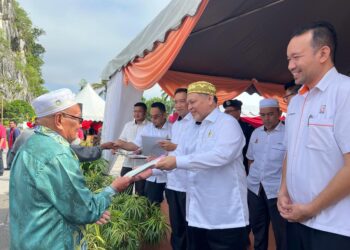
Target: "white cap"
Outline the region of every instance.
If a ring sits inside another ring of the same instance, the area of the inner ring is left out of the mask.
[[[75,100],[75,96],[70,89],[64,88],[63,89],[59,89],[42,95],[38,97],[32,101],[32,105],[38,118],[57,113],[58,112],[66,109],[78,103]]]
[[[274,107],[279,108],[279,104],[277,100],[276,99],[272,99],[272,98],[270,99],[262,99],[259,104],[259,107],[262,108]]]

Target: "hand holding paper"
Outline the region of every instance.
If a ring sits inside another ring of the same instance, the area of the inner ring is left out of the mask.
[[[132,179],[132,176],[124,176],[122,177],[118,177],[113,181],[111,185],[113,189],[118,190],[116,191],[121,192],[125,190],[129,185],[135,181],[133,177]]]
[[[152,168],[155,164],[163,158],[165,157],[163,156],[161,156],[157,158],[140,166],[133,170],[125,174],[124,176],[131,177],[135,176],[144,171],[147,169],[148,169]]]
[[[176,157],[174,156],[166,156],[160,160],[155,164],[155,168],[157,168],[163,170],[171,170],[175,168],[176,168]]]
[[[144,180],[150,177],[150,175],[151,177],[153,173],[151,168],[149,168],[140,173],[135,176],[135,181]]]
[[[163,149],[169,152],[169,151],[173,151],[177,148],[177,144],[175,144],[168,140],[163,140],[158,143],[162,149]]]

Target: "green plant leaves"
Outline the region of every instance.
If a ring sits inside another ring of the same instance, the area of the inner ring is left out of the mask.
[[[105,225],[101,226],[94,224],[87,225],[86,229],[83,233],[84,239],[87,243],[88,249],[105,250],[135,250],[140,249],[141,242],[156,244],[165,238],[169,228],[165,217],[162,213],[159,206],[150,203],[146,197],[135,195],[129,195],[126,193],[120,193],[113,198],[109,210],[111,214],[111,221]],[[81,164],[81,168],[84,173],[88,187],[93,191],[100,190],[111,183],[112,177],[103,175],[108,167],[105,160],[99,160],[94,162]]]

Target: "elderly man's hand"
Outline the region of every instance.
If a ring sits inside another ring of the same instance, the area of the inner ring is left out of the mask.
[[[177,144],[175,144],[168,140],[163,140],[157,143],[161,146],[160,147],[169,152],[169,151],[173,151],[177,148]]]
[[[102,215],[98,221],[96,221],[96,224],[100,225],[107,224],[110,220],[110,212],[106,210]]]
[[[150,177],[151,175],[152,177],[153,172],[152,174],[152,169],[146,169],[146,170],[140,173],[134,177],[135,179],[135,181],[144,180]]]
[[[172,156],[166,156],[157,163],[156,162],[155,168],[157,168],[163,170],[171,170],[175,168],[176,168],[176,157]]]
[[[128,177],[124,176],[122,177],[118,177],[112,182],[111,186],[116,190],[119,192],[121,192],[125,190],[129,185],[135,181],[133,177]]]
[[[114,143],[112,142],[107,142],[100,145],[100,146],[102,150],[107,149],[114,149]]]

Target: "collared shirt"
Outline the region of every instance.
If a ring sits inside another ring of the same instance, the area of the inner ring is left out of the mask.
[[[265,131],[264,125],[256,129],[255,129],[251,136],[247,153],[247,159],[254,161],[250,166],[249,174],[247,178],[248,189],[258,196],[261,183],[268,199],[276,198],[279,190],[281,180],[283,160],[286,152],[284,142],[285,126],[280,122],[272,131]]]
[[[188,113],[183,119],[179,120],[176,121],[172,126],[172,137],[171,141],[176,144],[178,145],[183,144],[185,144],[188,139],[185,135],[185,133],[188,129],[188,127],[192,125],[194,122],[191,113]],[[186,192],[186,188],[187,176],[186,170],[177,168],[173,170],[168,172],[167,173],[167,188],[173,190],[182,192]],[[169,155],[177,154],[175,149],[174,152],[170,152]]]
[[[119,139],[127,142],[131,142],[135,140],[137,133],[141,131],[146,125],[150,123],[149,121],[145,120],[140,124],[139,124],[135,122],[137,121],[134,120],[127,122],[124,126],[123,130],[119,138]],[[133,168],[132,167],[141,165],[145,163],[145,161],[141,159],[130,159],[126,156],[122,166],[126,167]]]
[[[12,164],[10,182],[10,222],[11,249],[75,249],[79,246],[82,235],[81,231],[82,225],[93,223],[98,220],[110,204],[113,193],[108,187],[98,194],[93,194],[85,185],[85,181],[80,169],[78,159],[65,139],[55,132],[47,128],[39,126],[19,150]]]
[[[146,136],[163,137],[169,139],[171,139],[171,124],[167,121],[166,121],[162,128],[159,128],[155,127],[153,123],[150,123],[145,126],[143,130],[138,133],[134,141],[133,142],[134,144],[140,147],[142,146],[142,136]],[[165,172],[162,172],[158,171],[160,172],[156,174],[158,175],[151,176],[146,180],[148,181],[160,183],[166,183],[167,180]]]
[[[315,87],[305,93],[301,92],[293,98],[288,108],[288,113],[286,123],[287,163],[286,183],[290,197],[294,203],[306,204],[312,201],[325,189],[327,185],[344,165],[344,159],[343,155],[350,152],[350,135],[349,131],[350,123],[350,117],[348,112],[350,105],[350,78],[337,72],[335,68],[331,68]],[[349,215],[350,201],[350,196],[347,196],[335,204],[323,210],[314,217],[304,222],[306,226],[320,230],[350,237],[350,219]]]
[[[249,224],[247,201],[247,194],[246,175],[243,164],[242,148],[244,147],[245,141],[243,133],[236,119],[219,111],[218,109],[214,109],[203,121],[200,126],[193,122],[191,126],[186,133],[187,143],[179,146],[176,158],[177,168],[187,170],[186,211],[186,216],[189,226],[210,229],[222,229],[244,227]]]

